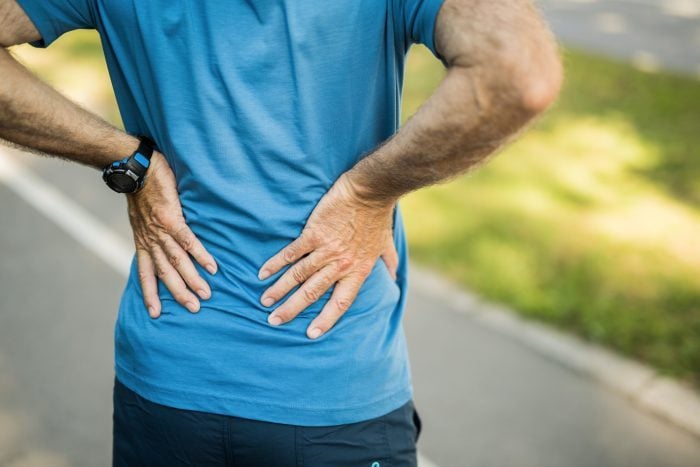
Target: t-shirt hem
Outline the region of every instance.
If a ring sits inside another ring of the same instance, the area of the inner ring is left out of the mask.
[[[124,385],[144,398],[155,403],[179,409],[206,412],[268,422],[301,426],[329,426],[360,422],[384,415],[404,405],[412,399],[412,388],[410,384],[396,392],[382,398],[360,406],[312,408],[289,405],[276,404],[251,398],[244,399],[165,388],[145,380],[117,363],[115,367],[116,378]]]

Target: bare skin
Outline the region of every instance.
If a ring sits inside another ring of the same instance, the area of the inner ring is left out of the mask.
[[[376,261],[381,257],[394,277],[399,263],[391,233],[393,205],[404,195],[427,185],[441,183],[475,168],[554,102],[563,78],[555,41],[530,0],[445,0],[436,20],[436,48],[448,65],[448,73],[438,88],[413,117],[395,134],[338,179],[313,211],[299,237],[260,266],[260,279],[292,266],[260,297],[264,306],[273,306],[296,285],[300,287],[270,314],[268,321],[275,326],[289,321],[322,296],[335,283],[331,299],[307,328],[307,336],[314,339],[327,332],[350,307]],[[30,74],[3,48],[0,54],[0,138],[40,152],[69,159],[98,168],[133,151],[138,141],[74,104]],[[155,154],[144,189],[136,195],[129,195],[129,207],[145,304],[153,318],[160,314],[156,277],[160,278],[179,302],[193,312],[199,310],[199,299],[207,299],[212,292],[196,271],[191,258],[215,272],[216,263],[186,226],[171,170],[162,154]],[[5,47],[41,38],[38,32],[14,0],[0,0],[0,45]]]

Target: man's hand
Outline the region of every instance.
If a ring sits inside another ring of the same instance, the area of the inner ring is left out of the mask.
[[[395,280],[398,260],[392,233],[392,217],[394,202],[370,202],[359,197],[349,178],[345,173],[322,198],[311,214],[300,236],[271,258],[261,268],[258,277],[262,280],[277,272],[288,264],[294,263],[276,282],[263,293],[260,303],[269,307],[284,296],[297,285],[301,285],[294,294],[272,312],[268,318],[269,324],[278,325],[292,320],[302,311],[317,300],[332,286],[336,284],[329,301],[307,329],[308,337],[315,339],[330,329],[349,308],[355,299],[359,290],[380,256],[386,263],[391,275]]]
[[[217,267],[215,260],[206,250],[187,225],[183,216],[173,173],[164,156],[154,151],[144,187],[138,193],[127,195],[129,216],[133,231],[136,250],[139,275],[145,305],[151,317],[156,319],[160,314],[161,306],[158,294],[157,278],[161,279],[177,301],[193,313],[199,311],[200,303],[193,291],[202,299],[206,300],[212,295],[208,283],[198,274],[190,255],[211,274],[216,273]]]

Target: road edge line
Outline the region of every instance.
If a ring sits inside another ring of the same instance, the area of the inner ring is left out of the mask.
[[[115,233],[85,209],[38,176],[5,151],[0,150],[0,181],[31,206],[52,221],[73,238],[123,276],[128,276],[134,249]]]

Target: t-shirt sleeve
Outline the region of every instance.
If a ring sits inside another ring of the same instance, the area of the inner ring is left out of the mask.
[[[445,0],[394,0],[400,22],[400,26],[404,35],[405,44],[418,43],[425,45],[446,67],[446,62],[436,49],[435,42],[435,26],[437,15]]]
[[[95,5],[94,0],[16,0],[35,26],[41,35],[41,39],[30,42],[33,47],[46,48],[59,37],[66,32],[77,29],[95,29]]]

